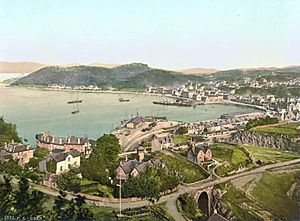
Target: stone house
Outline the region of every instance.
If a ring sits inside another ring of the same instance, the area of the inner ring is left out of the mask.
[[[75,150],[72,150],[68,151],[60,152],[52,154],[39,163],[39,167],[40,171],[45,172],[51,172],[47,170],[47,163],[48,163],[52,162],[55,166],[55,174],[59,174],[63,172],[67,172],[69,171],[71,167],[80,167],[80,158],[81,154],[79,151]]]
[[[201,145],[195,146],[190,148],[188,151],[187,156],[189,160],[195,163],[200,164],[206,161],[208,161],[212,160],[212,153],[211,149],[210,149],[208,144],[203,144]]]
[[[116,177],[117,179],[126,180],[130,177],[132,176],[133,177],[139,176],[150,164],[150,162],[139,162],[138,160],[134,159],[135,160],[130,160],[124,163],[120,164],[116,170],[117,177]]]
[[[0,160],[3,161],[7,161],[11,159],[15,160],[16,162],[17,160],[20,165],[23,165],[29,162],[29,161],[33,156],[34,150],[30,145],[18,143],[14,143],[12,140],[12,143],[6,144],[6,142],[4,146],[0,153]]]

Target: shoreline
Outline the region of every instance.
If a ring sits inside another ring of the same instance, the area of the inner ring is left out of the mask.
[[[99,90],[95,91],[87,90],[64,89],[60,89],[50,88],[42,86],[34,86],[30,85],[26,86],[16,86],[8,84],[0,83],[0,87],[2,84],[2,86],[10,88],[25,88],[33,90],[46,91],[66,92],[70,93],[71,92],[85,93],[96,94],[114,94],[121,95],[119,94],[128,95],[139,95],[148,96],[159,97],[163,97],[171,99],[176,99],[179,97],[170,96],[163,94],[150,93],[145,91],[144,92],[138,91],[122,91],[118,90],[114,91],[108,90]],[[222,102],[218,102],[206,103],[200,105],[220,105],[233,106],[250,108],[254,110],[258,110],[263,112],[267,111],[264,107],[252,106],[254,105],[228,100],[223,100]],[[178,105],[173,105],[176,106]]]
[[[165,95],[163,94],[158,94],[146,92],[138,91],[130,91],[112,90],[98,90],[94,91],[90,90],[84,90],[66,89],[58,89],[45,87],[39,86],[18,86],[1,83],[0,84],[2,86],[10,88],[25,88],[34,90],[47,91],[67,92],[89,93],[94,94],[118,94],[137,95],[144,95],[153,96],[164,97],[174,99],[174,97]]]

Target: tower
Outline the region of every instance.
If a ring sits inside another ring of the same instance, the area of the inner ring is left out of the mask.
[[[144,160],[145,150],[144,152],[144,147],[140,146],[137,148],[137,151],[138,161],[141,162]]]

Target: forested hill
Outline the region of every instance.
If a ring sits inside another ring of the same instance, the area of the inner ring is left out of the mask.
[[[182,84],[189,80],[202,81],[204,77],[192,75],[184,75],[180,73],[158,69],[153,69],[142,63],[132,63],[113,68],[109,68],[90,66],[60,67],[45,67],[22,78],[13,83],[15,85],[43,85],[45,86],[49,84],[63,84],[71,86],[87,85],[96,85],[100,87],[110,85],[116,88],[142,88],[148,85],[155,86],[170,86]]]

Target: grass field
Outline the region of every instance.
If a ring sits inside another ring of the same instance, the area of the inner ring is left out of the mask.
[[[182,158],[169,155],[162,153],[156,153],[157,157],[161,159],[166,165],[168,169],[177,171],[183,178],[183,182],[188,183],[190,183],[205,179],[207,178],[206,174],[196,165],[188,160],[189,159],[184,159]]]
[[[295,181],[296,177],[300,175],[299,173],[293,172],[294,173],[274,174],[268,173],[264,174],[262,178],[256,185],[251,193],[256,200],[274,213],[283,218],[290,220],[297,220],[298,210],[297,204],[297,200],[293,199],[292,197],[287,195],[287,192],[290,188],[293,182]]]
[[[253,131],[270,134],[282,134],[287,135],[291,137],[295,137],[300,136],[300,130],[298,129],[297,129],[300,125],[300,123],[292,123],[288,124],[271,127],[261,128],[252,128],[251,131]]]
[[[221,166],[216,169],[216,174],[220,176],[224,176],[233,171],[238,169],[241,166],[248,166],[252,163],[251,160],[247,154],[244,149],[237,145],[225,144],[219,143],[221,144],[218,144],[212,145],[213,158],[219,161],[224,163],[225,164]]]
[[[291,160],[298,158],[300,158],[300,154],[292,153],[275,149],[259,147],[251,146],[246,146],[245,144],[244,148],[248,151],[254,156],[256,160],[260,160],[264,162],[265,163],[274,163],[286,161]]]
[[[172,134],[172,138],[174,145],[175,145],[182,142],[186,142],[190,140],[191,138],[190,136],[182,135],[178,135],[174,134],[173,136]]]

